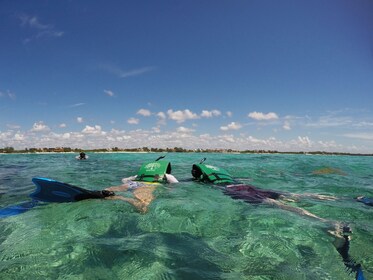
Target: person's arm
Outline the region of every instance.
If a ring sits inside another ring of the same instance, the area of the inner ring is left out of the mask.
[[[170,174],[165,174],[166,178],[167,178],[167,182],[170,183],[176,183],[180,182],[176,179],[177,178],[172,175]]]

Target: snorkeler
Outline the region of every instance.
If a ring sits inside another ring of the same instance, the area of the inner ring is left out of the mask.
[[[194,164],[191,171],[194,180],[207,183],[211,183],[220,187],[224,193],[234,199],[240,199],[251,204],[258,204],[263,203],[276,206],[282,209],[313,218],[327,224],[330,224],[333,228],[327,231],[335,237],[334,245],[341,256],[344,264],[349,271],[356,273],[356,279],[361,280],[365,279],[360,264],[356,263],[349,255],[350,236],[348,235],[352,232],[349,226],[341,224],[340,222],[332,221],[319,217],[304,209],[286,204],[283,202],[293,202],[303,197],[312,198],[322,200],[336,200],[337,198],[333,196],[305,193],[307,194],[296,194],[271,190],[264,190],[250,185],[239,183],[224,169],[202,163],[207,159],[205,158],[198,164]],[[362,197],[357,197],[356,200],[367,205],[373,206],[373,199]]]
[[[155,161],[143,164],[140,169],[137,175],[127,178],[122,179],[123,185],[110,187],[103,190],[97,190],[93,191],[61,182],[52,179],[39,177],[31,179],[37,188],[30,196],[34,201],[51,202],[75,202],[88,199],[101,199],[120,200],[128,202],[137,208],[141,212],[145,213],[149,204],[154,200],[153,191],[162,183],[177,183],[178,181],[171,173],[171,163],[167,161],[158,161],[161,157]],[[133,195],[133,198],[118,195],[113,192],[123,192],[126,191],[131,191]]]
[[[111,196],[106,197],[106,199],[116,200],[120,200],[128,202],[137,208],[140,212],[145,213],[147,210],[148,206],[155,198],[153,193],[158,186],[162,183],[177,183],[178,181],[171,173],[171,166],[170,162],[166,161],[157,161],[164,157],[159,157],[156,161],[148,163],[143,164],[140,169],[137,175],[122,179],[123,184],[119,186],[115,186],[106,188],[105,190],[111,192],[120,192],[131,191],[133,195],[133,198],[126,197],[117,195]]]
[[[79,156],[74,157],[79,160],[84,160],[88,159],[88,157],[84,152],[80,152]]]
[[[215,166],[204,164],[205,158],[198,164],[194,164],[191,172],[194,179],[201,182],[210,183],[218,186],[222,189],[223,193],[235,199],[240,199],[251,204],[258,204],[263,203],[276,206],[282,209],[290,211],[301,215],[305,215],[324,222],[328,221],[317,216],[304,209],[285,204],[283,201],[294,202],[300,198],[305,197],[323,200],[335,200],[336,197],[324,195],[312,194],[295,194],[271,190],[264,190],[251,185],[243,184],[237,181],[225,170]]]

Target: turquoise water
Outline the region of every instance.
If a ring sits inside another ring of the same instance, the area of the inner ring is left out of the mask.
[[[355,279],[347,273],[340,256],[332,244],[333,238],[327,232],[327,226],[321,222],[267,205],[251,205],[224,195],[219,189],[186,180],[182,183],[158,187],[156,197],[146,214],[140,214],[130,204],[121,201],[87,200],[75,203],[52,203],[36,207],[25,213],[0,220],[0,279],[6,279],[346,279]],[[356,202],[352,198],[360,194],[373,197],[373,158],[352,156],[262,155],[170,153],[165,158],[172,162],[173,174],[179,179],[190,179],[191,166],[202,158],[207,157],[206,163],[224,168],[241,181],[266,189],[272,189],[297,193],[315,193],[331,195],[346,199],[335,201],[323,201],[304,199],[291,205],[301,207],[323,218],[349,223],[353,230],[350,253],[355,260],[362,264],[366,279],[373,279],[373,208]],[[74,154],[0,155],[0,208],[26,201],[35,188],[31,181],[32,177],[40,176],[51,178],[93,190],[121,183],[121,178],[134,175],[143,162],[157,159],[158,154],[115,153],[111,154],[89,154],[88,161],[77,161]]]

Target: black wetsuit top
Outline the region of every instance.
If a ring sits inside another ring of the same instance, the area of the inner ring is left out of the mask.
[[[230,185],[225,187],[223,191],[225,195],[226,194],[234,199],[241,199],[249,203],[256,204],[262,203],[264,200],[268,198],[276,200],[279,199],[282,194],[282,193],[276,191],[259,189],[253,186],[249,185],[246,185],[241,184],[237,185]]]

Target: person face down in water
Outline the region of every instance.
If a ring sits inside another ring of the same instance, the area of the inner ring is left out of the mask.
[[[263,204],[272,205],[280,208],[303,216],[307,216],[326,223],[331,223],[334,228],[340,228],[340,225],[335,222],[326,220],[326,219],[319,217],[304,209],[291,205],[285,203],[288,202],[293,202],[303,198],[310,198],[322,200],[334,200],[337,198],[332,196],[306,193],[304,194],[296,194],[278,191],[276,190],[266,190],[251,185],[239,183],[227,172],[225,170],[211,166],[199,164],[195,164],[192,168],[191,174],[195,180],[215,185],[221,189],[225,195],[227,195],[234,199],[239,199],[251,204]]]
[[[125,192],[129,191],[133,193],[133,197],[127,197],[118,195],[110,196],[105,199],[117,200],[121,200],[129,203],[133,205],[138,211],[142,213],[146,213],[148,209],[149,204],[155,199],[154,192],[157,187],[161,185],[161,183],[152,183],[146,182],[136,181],[137,175],[122,179],[123,184],[119,186],[114,186],[106,188],[105,190],[111,192]],[[164,174],[168,184],[169,183],[177,183],[178,181],[173,175],[169,174]]]

